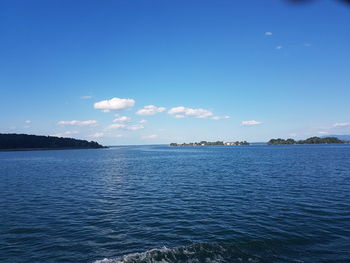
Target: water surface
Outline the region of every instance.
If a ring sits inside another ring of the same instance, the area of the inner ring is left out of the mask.
[[[164,262],[339,262],[350,262],[350,145],[299,145],[295,146],[182,147],[154,146],[135,146],[93,150],[77,150],[10,152],[0,152],[0,262]]]

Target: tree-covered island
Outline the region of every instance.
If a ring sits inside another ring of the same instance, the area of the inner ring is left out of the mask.
[[[250,144],[246,141],[225,142],[223,141],[210,142],[206,141],[200,141],[202,142],[184,143],[180,144],[176,143],[171,143],[170,146],[233,146],[244,145],[248,145]]]
[[[288,139],[280,139],[282,138],[275,139],[271,139],[269,142],[268,140],[268,145],[283,145],[302,144],[340,144],[347,143],[347,141],[341,140],[335,137],[326,137],[322,138],[318,137],[311,137],[305,140],[295,140],[290,138]]]
[[[0,134],[0,150],[25,150],[48,149],[92,149],[105,148],[105,147],[93,141],[80,140],[71,138],[67,138],[50,136],[42,136],[23,134]]]

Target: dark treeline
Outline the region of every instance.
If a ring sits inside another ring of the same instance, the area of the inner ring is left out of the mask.
[[[311,137],[305,140],[300,140],[296,141],[293,139],[282,139],[280,138],[276,139],[272,139],[267,143],[270,145],[277,145],[284,144],[282,145],[293,144],[333,144],[346,143],[346,141],[340,140],[338,138],[334,137],[327,137],[323,138],[317,137]]]
[[[93,141],[80,140],[71,138],[67,138],[48,136],[42,136],[22,134],[0,134],[0,149],[15,149],[48,149],[81,148],[103,148],[105,147]]]

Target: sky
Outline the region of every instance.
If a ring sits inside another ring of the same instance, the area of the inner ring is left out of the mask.
[[[350,134],[350,6],[335,0],[308,1],[304,4],[293,4],[289,1],[279,0],[97,0],[3,0],[0,11],[0,133],[21,133],[69,137],[92,140],[108,145],[155,144],[175,142],[212,141],[220,140],[229,141],[243,140],[259,142],[278,137],[299,139],[330,134]]]

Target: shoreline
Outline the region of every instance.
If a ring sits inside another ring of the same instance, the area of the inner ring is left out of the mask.
[[[105,149],[109,147],[97,148],[79,148],[69,147],[65,147],[63,148],[20,148],[4,149],[0,149],[0,152],[4,152],[21,151],[37,151],[44,150],[42,151],[53,150],[73,150],[90,149]]]

